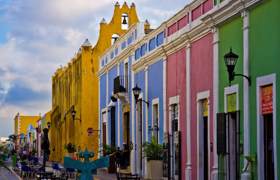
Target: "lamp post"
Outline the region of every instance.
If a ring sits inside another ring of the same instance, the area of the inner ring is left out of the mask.
[[[138,87],[137,83],[136,86],[132,89],[133,91],[134,96],[136,104],[137,104],[138,101],[141,101],[145,103],[149,106],[149,102],[146,101],[142,99],[139,99],[140,93],[141,93],[141,89],[142,88]]]
[[[250,86],[251,84],[251,78],[245,75],[241,74],[236,74],[234,71],[237,61],[239,57],[238,55],[232,52],[232,48],[230,48],[230,52],[224,55],[224,61],[227,68],[229,80],[229,84],[231,85],[231,83],[234,79],[235,76],[239,76],[243,77],[247,79],[249,83]]]
[[[140,174],[143,174],[141,173],[142,165],[142,118],[141,120],[140,116],[136,115],[137,118],[139,118],[138,123],[139,121],[139,142],[140,144],[138,148],[135,149],[138,149],[140,151],[139,158],[140,163],[139,166],[140,166],[138,171],[139,171]],[[137,103],[140,101],[141,101],[147,104],[147,106],[149,106],[149,102],[146,101],[142,99],[139,99],[140,93],[141,93],[141,89],[136,83],[136,85],[132,90],[134,95],[136,107],[136,110],[139,111],[137,107]]]
[[[76,113],[77,113],[75,109],[74,105],[73,105],[70,110],[70,111],[73,121],[75,120],[79,120],[81,123],[81,119],[77,118],[76,117]]]

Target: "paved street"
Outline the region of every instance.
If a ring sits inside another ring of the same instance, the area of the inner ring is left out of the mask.
[[[103,174],[101,175],[96,175],[94,176],[94,180],[116,180],[117,179],[115,174]]]
[[[18,180],[18,179],[15,175],[4,168],[0,167],[0,180]]]

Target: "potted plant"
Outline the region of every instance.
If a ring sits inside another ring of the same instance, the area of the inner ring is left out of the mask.
[[[69,157],[73,157],[73,155],[76,150],[76,148],[74,144],[70,143],[69,142],[66,146],[65,144],[65,149],[67,150],[68,154]]]
[[[155,137],[152,137],[152,138],[151,142],[146,142],[144,145],[144,151],[145,157],[146,157],[148,162],[147,163],[148,176],[147,178],[149,179],[158,180],[162,179],[163,175],[163,145],[157,143]]]
[[[109,162],[108,173],[115,173],[116,171],[116,167],[115,163],[116,159],[115,155],[116,149],[114,146],[104,145],[103,148],[103,155],[106,156],[108,155],[109,157]]]

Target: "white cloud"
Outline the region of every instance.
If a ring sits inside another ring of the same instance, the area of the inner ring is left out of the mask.
[[[0,46],[0,127],[6,127],[2,125],[11,122],[16,112],[22,112],[28,114],[34,114],[43,113],[49,110],[51,105],[50,98],[35,101],[31,100],[22,104],[14,104],[12,105],[5,101],[5,97],[13,86],[19,83],[29,88],[34,92],[43,92],[47,94],[51,94],[51,76],[60,65],[66,65],[69,60],[78,50],[85,38],[89,38],[92,43],[96,41],[98,34],[100,20],[103,16],[109,21],[113,12],[114,5],[116,1],[108,0],[26,0],[13,0],[0,7],[0,11],[5,13],[0,18],[1,22],[6,23],[10,30],[6,36],[8,37],[6,42]],[[174,1],[160,0],[135,0],[137,10],[141,20],[149,19],[152,24],[159,25],[177,9],[183,7],[187,1],[181,0],[173,0],[177,3],[171,3]],[[128,0],[127,2],[129,6],[133,1]],[[0,128],[0,136],[3,134]],[[121,6],[124,1],[120,1]],[[3,0],[0,0],[1,5]]]

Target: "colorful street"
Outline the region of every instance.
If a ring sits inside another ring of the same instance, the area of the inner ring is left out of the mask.
[[[151,1],[139,0],[132,2],[106,0],[101,2],[95,0],[19,1],[0,0],[0,25],[0,47],[0,180],[26,179],[115,180],[280,180],[280,174],[280,123],[279,119],[280,85],[280,0],[155,0]]]

